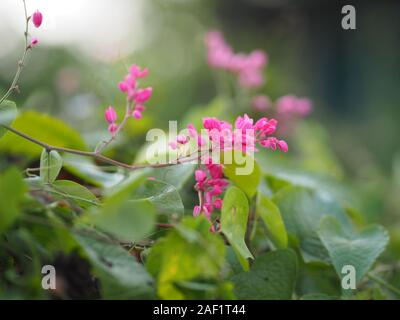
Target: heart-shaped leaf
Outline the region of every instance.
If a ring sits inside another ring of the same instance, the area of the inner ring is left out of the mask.
[[[43,180],[44,181],[48,183],[53,183],[56,179],[62,167],[63,163],[62,157],[60,156],[58,152],[54,150],[48,151],[45,149],[43,149],[40,160],[40,176]]]
[[[256,213],[260,216],[268,230],[272,241],[278,248],[283,248],[287,247],[288,238],[286,229],[279,208],[267,197],[259,192],[257,199]]]
[[[178,191],[173,185],[166,183],[162,181],[154,180],[147,180],[135,191],[134,198],[141,199],[146,199],[153,203],[158,213],[166,215],[172,218],[176,219],[184,215],[184,207],[180,196]]]
[[[238,187],[230,187],[226,192],[223,200],[223,204],[221,212],[221,229],[224,234],[230,243],[239,254],[245,259],[253,257],[246,244],[244,239],[246,234],[249,211],[249,206],[247,197]]]
[[[248,155],[244,155],[238,151],[226,151],[222,156],[222,162],[224,166],[224,175],[232,182],[243,191],[244,191],[249,198],[253,197],[257,191],[258,186],[261,180],[261,172],[258,164],[255,159]]]
[[[280,249],[257,257],[254,264],[249,272],[243,272],[233,276],[231,279],[235,286],[234,292],[239,299],[291,299],[295,285],[297,272],[297,258],[295,253],[290,249]]]
[[[322,219],[320,224],[319,235],[328,252],[336,271],[340,278],[343,276],[342,269],[346,264],[354,267],[356,271],[356,281],[359,282],[374,263],[378,257],[384,250],[389,240],[388,232],[381,225],[372,225],[368,226],[358,233],[355,233],[344,228],[337,219],[331,216],[327,216]]]
[[[142,265],[138,263],[134,257],[121,247],[105,236],[93,230],[87,229],[80,229],[78,234],[75,237],[88,257],[94,268],[94,272],[99,278],[101,282],[101,290],[105,299],[140,299],[150,298],[154,297],[153,280]]]
[[[351,225],[347,215],[338,203],[328,198],[324,198],[316,191],[301,187],[286,187],[277,193],[272,200],[276,203],[279,208],[285,223],[286,228],[292,245],[298,246],[305,262],[321,262],[329,264],[330,260],[328,252],[322,243],[317,232],[319,227],[320,221],[322,217],[328,215],[336,217],[343,227],[351,230]]]

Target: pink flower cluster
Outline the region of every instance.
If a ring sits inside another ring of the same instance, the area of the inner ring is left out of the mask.
[[[195,187],[199,194],[200,205],[196,205],[193,210],[193,215],[196,216],[202,213],[210,220],[212,212],[216,209],[220,210],[222,207],[222,200],[221,195],[225,190],[225,189],[228,184],[228,180],[224,179],[223,172],[223,166],[219,164],[213,164],[210,158],[204,166],[207,171],[199,169],[195,171],[195,178],[196,182]]]
[[[129,69],[129,74],[125,76],[123,81],[119,82],[118,86],[121,91],[127,94],[127,100],[131,102],[136,104],[132,111],[132,116],[136,119],[142,118],[142,113],[145,109],[144,103],[151,97],[153,91],[152,87],[140,88],[138,85],[138,80],[144,78],[148,75],[148,69],[146,68],[142,70],[138,65],[132,65]]]
[[[254,152],[258,151],[255,144],[259,143],[263,147],[270,148],[275,151],[278,148],[284,152],[288,152],[288,147],[285,141],[269,136],[276,131],[278,123],[276,119],[269,119],[265,117],[261,118],[256,122],[246,114],[237,118],[233,127],[230,123],[214,118],[203,118],[203,127],[206,129],[209,139],[212,143],[213,147],[215,146],[221,150],[240,150],[245,153]]]
[[[190,138],[196,139],[198,147],[202,150],[220,151],[238,150],[246,153],[258,151],[256,147],[257,142],[262,147],[269,148],[273,150],[279,149],[284,152],[288,152],[288,145],[284,140],[280,140],[270,135],[276,132],[278,123],[277,120],[264,117],[255,122],[246,114],[236,118],[234,126],[228,122],[220,120],[214,117],[208,117],[203,119],[203,128],[200,134],[191,123],[187,126],[188,136],[183,135],[179,135],[177,141],[169,145],[173,148],[189,142]],[[228,184],[227,180],[223,177],[223,164],[218,164],[213,162],[212,158],[207,156],[203,163],[203,168],[195,171],[195,175],[196,183],[195,188],[199,194],[199,199],[200,203],[194,207],[193,215],[196,216],[203,213],[209,220],[214,209],[220,209],[222,206],[222,198],[220,197]]]
[[[41,25],[43,21],[43,17],[42,13],[38,10],[36,10],[31,17],[33,23],[36,28],[39,28]],[[38,39],[36,37],[32,37],[30,44],[27,48],[31,48],[39,43]]]
[[[312,110],[312,101],[307,98],[300,98],[293,95],[287,95],[280,98],[276,101],[276,111],[278,115],[283,116],[297,116],[304,117],[308,115]]]
[[[138,80],[143,78],[147,76],[148,72],[148,68],[142,69],[136,65],[132,65],[129,69],[129,73],[125,77],[123,81],[119,82],[118,87],[122,92],[126,93],[127,97],[127,110],[125,116],[125,120],[130,117],[137,119],[142,119],[142,113],[145,109],[144,103],[151,97],[153,89],[150,87],[140,88],[138,84]],[[124,122],[120,126],[116,122],[117,118],[117,114],[113,106],[109,106],[105,111],[105,120],[109,123],[108,130],[113,136],[117,134]]]
[[[207,56],[208,64],[214,68],[226,70],[237,75],[239,83],[244,87],[249,88],[256,88],[261,86],[264,82],[263,69],[267,63],[267,56],[262,50],[254,50],[249,54],[239,53],[235,53],[229,45],[225,41],[221,32],[217,31],[212,31],[207,34],[205,38],[208,54]]]

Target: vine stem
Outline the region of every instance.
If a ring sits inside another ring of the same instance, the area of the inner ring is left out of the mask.
[[[2,126],[8,130],[21,137],[29,141],[42,147],[48,151],[55,151],[68,153],[88,157],[92,157],[102,162],[127,169],[131,171],[146,168],[158,168],[171,166],[185,163],[193,161],[199,159],[199,155],[194,156],[190,155],[186,157],[179,158],[174,162],[165,163],[149,164],[134,164],[132,165],[115,160],[107,157],[101,154],[96,151],[92,152],[54,146],[39,140],[28,135],[12,127],[3,124]]]
[[[17,89],[17,84],[24,66],[28,51],[32,48],[31,47],[28,43],[28,39],[29,23],[30,17],[28,17],[27,11],[26,4],[25,0],[23,0],[24,9],[25,17],[25,30],[24,34],[25,42],[25,49],[21,59],[18,62],[18,67],[16,73],[10,86],[6,93],[5,93],[3,97],[0,98],[0,104],[10,96],[13,91]]]
[[[379,277],[371,273],[368,273],[367,276],[372,280],[376,282],[380,285],[384,287],[394,293],[400,296],[400,289],[395,287]]]

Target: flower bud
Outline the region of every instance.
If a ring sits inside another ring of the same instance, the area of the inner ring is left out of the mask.
[[[105,114],[105,119],[108,123],[112,124],[113,123],[117,120],[117,115],[115,109],[111,106],[110,106],[106,109]]]
[[[39,42],[37,38],[35,37],[33,37],[31,41],[30,46],[32,47],[38,44]]]
[[[35,10],[37,11],[32,15],[32,20],[35,27],[38,28],[41,26],[43,20],[43,16],[41,12],[39,10]]]
[[[150,98],[152,94],[152,90],[154,90],[150,87],[148,87],[143,89],[137,90],[135,97],[136,104],[137,103],[142,103],[146,101]]]
[[[114,134],[118,129],[118,125],[114,123],[111,123],[108,128],[108,130],[111,134],[115,135]]]
[[[142,114],[141,111],[138,110],[134,110],[133,115],[134,118],[136,119],[140,119],[142,118]]]

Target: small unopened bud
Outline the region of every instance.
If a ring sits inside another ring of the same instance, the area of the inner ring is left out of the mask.
[[[30,46],[31,48],[39,43],[38,39],[35,37],[33,37],[31,41]]]
[[[38,28],[41,26],[43,20],[43,16],[41,12],[39,10],[35,10],[37,11],[32,15],[32,20],[35,27]]]
[[[118,129],[118,125],[114,123],[111,123],[108,128],[108,131],[112,134],[114,135],[115,133]]]
[[[110,106],[106,109],[105,114],[105,119],[109,124],[114,123],[117,119],[117,115],[115,109],[111,106]]]

